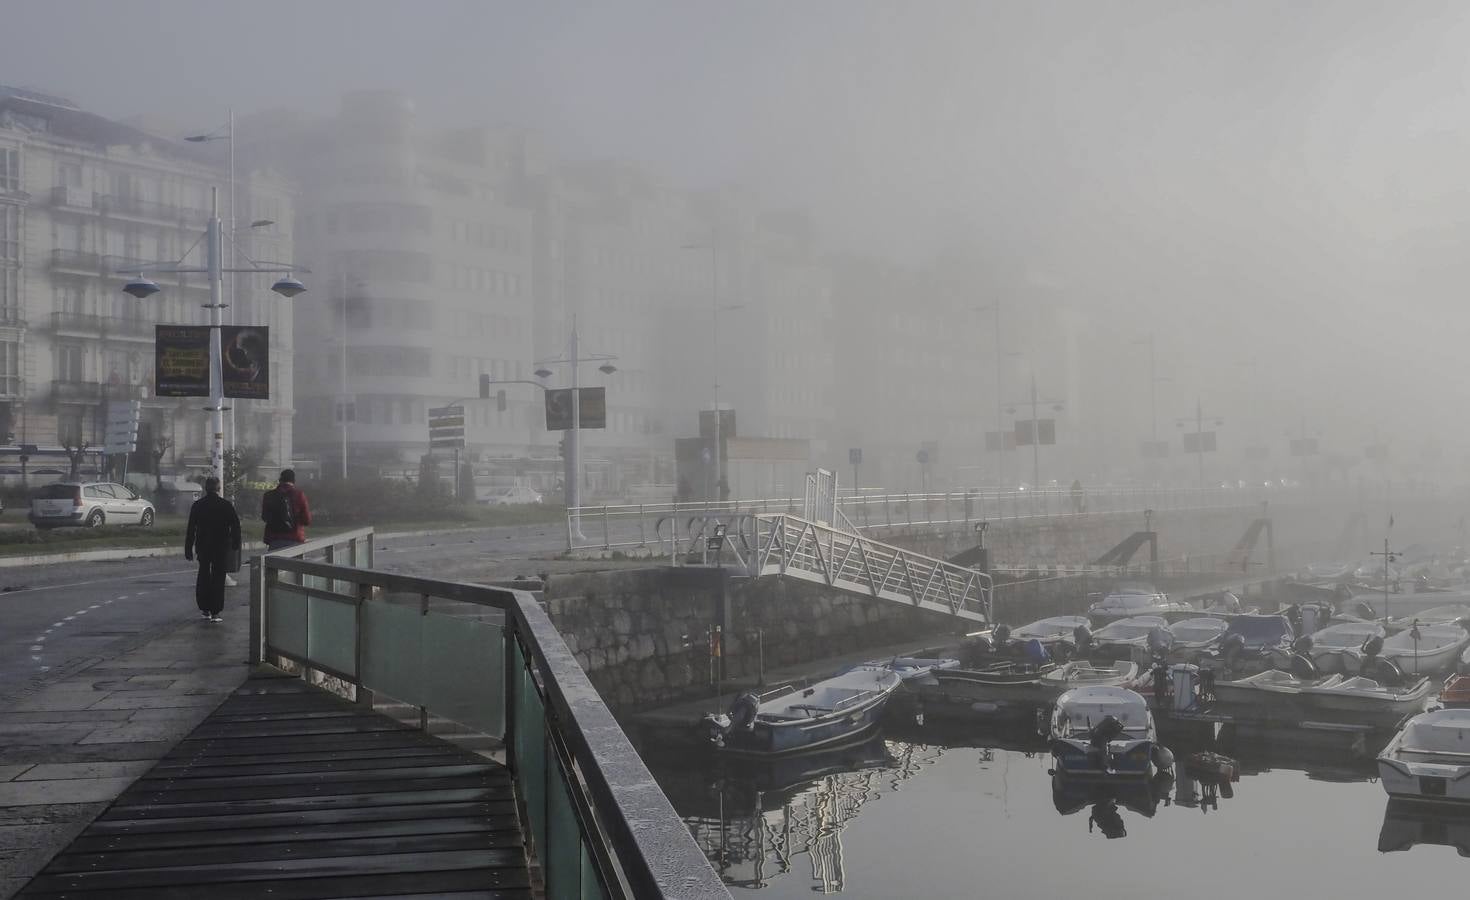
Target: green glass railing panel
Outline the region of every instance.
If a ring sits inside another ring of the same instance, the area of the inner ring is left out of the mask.
[[[271,591],[266,613],[266,635],[268,644],[278,650],[299,657],[306,657],[308,653],[307,626],[308,622],[307,597],[290,592],[289,585],[279,584]]]
[[[489,735],[498,737],[504,734],[504,630],[499,625],[430,612],[424,618],[422,637],[424,658],[432,661],[424,673],[425,692],[430,701],[427,705],[431,712]]]
[[[423,618],[417,606],[403,606],[370,601],[363,606],[362,682],[366,688],[412,705],[423,705],[427,696],[424,689],[422,639]]]
[[[309,598],[308,603],[307,632],[308,655],[312,662],[352,677],[356,678],[357,615],[355,605],[319,598]]]
[[[545,788],[546,762],[546,745],[544,711],[541,700],[527,670],[518,644],[514,644],[516,680],[515,693],[515,728],[514,737],[517,786],[523,797],[531,827],[531,840],[538,855],[546,846],[546,792]]]
[[[579,827],[560,765],[553,759],[550,763],[552,774],[547,786],[548,802],[547,831],[548,841],[541,859],[547,880],[547,894],[551,897],[578,897],[580,892],[582,844]]]
[[[603,891],[599,880],[597,876],[595,864],[585,842],[581,849],[581,900],[606,900],[606,896]]]

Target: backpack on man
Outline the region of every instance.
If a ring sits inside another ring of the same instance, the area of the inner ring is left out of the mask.
[[[275,534],[289,534],[295,531],[295,523],[290,494],[278,487],[265,494],[262,505],[263,516],[268,532]]]

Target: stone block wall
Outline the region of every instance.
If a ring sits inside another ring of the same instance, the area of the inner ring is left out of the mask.
[[[557,575],[550,578],[543,595],[548,614],[605,700],[615,709],[645,707],[714,694],[718,663],[711,654],[709,633],[717,624],[722,630],[726,676],[733,681],[755,682],[763,664],[765,670],[930,636],[949,630],[964,630],[956,619],[887,601],[851,596],[795,579],[770,577],[756,580],[730,577],[728,570],[664,567]]]

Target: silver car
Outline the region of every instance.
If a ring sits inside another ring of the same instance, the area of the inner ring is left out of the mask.
[[[104,524],[130,524],[148,527],[154,524],[156,514],[152,503],[141,497],[127,485],[105,482],[59,482],[40,488],[32,497],[30,519],[37,528],[68,526],[98,527]]]

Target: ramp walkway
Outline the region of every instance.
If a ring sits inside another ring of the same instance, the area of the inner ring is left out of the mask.
[[[292,898],[434,896],[521,898],[531,897],[525,840],[518,825],[511,774],[500,764],[338,698],[295,677],[265,670],[255,673],[183,741],[121,796],[17,895],[21,898],[106,898],[110,900],[169,900],[173,898]]]

